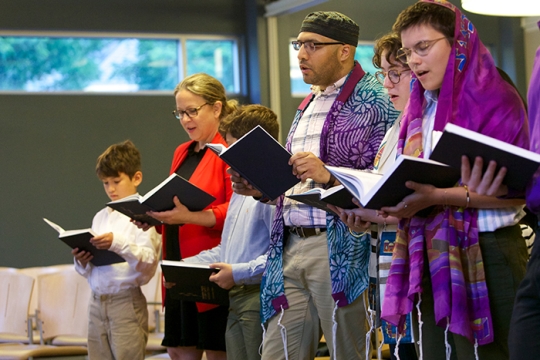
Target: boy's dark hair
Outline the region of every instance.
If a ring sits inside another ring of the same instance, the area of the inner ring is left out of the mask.
[[[398,34],[391,32],[377,39],[374,49],[374,55],[372,61],[373,65],[377,68],[382,69],[382,55],[385,50],[386,54],[385,58],[389,64],[395,64],[397,63],[404,66],[408,68],[408,65],[401,62],[397,59],[397,52],[402,46],[401,40]]]
[[[453,44],[454,33],[455,29],[455,12],[446,7],[431,3],[421,2],[417,2],[404,10],[400,13],[393,26],[392,30],[396,33],[401,36],[402,31],[406,30],[411,27],[421,25],[428,25],[440,32],[446,37],[450,44]]]
[[[219,131],[224,138],[227,133],[230,133],[234,138],[238,139],[259,125],[278,141],[279,135],[279,124],[277,120],[277,115],[270,109],[261,105],[243,105],[222,120],[220,124]]]
[[[96,165],[96,173],[99,178],[112,177],[118,177],[122,171],[132,179],[136,172],[141,170],[141,156],[139,151],[135,146],[132,141],[127,140],[120,143],[114,144],[110,146],[98,157]]]

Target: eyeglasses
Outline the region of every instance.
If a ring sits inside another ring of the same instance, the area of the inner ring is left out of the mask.
[[[321,42],[305,41],[307,42],[299,41],[292,41],[291,43],[293,46],[294,50],[299,51],[302,46],[303,45],[304,45],[304,49],[309,53],[313,53],[317,48],[317,46],[332,45],[345,45],[345,43],[341,42]]]
[[[210,105],[209,103],[205,103],[195,108],[189,108],[184,111],[178,110],[173,110],[173,115],[179,120],[181,120],[186,114],[189,118],[193,118],[198,115],[198,111],[204,106],[206,105]]]
[[[400,61],[406,64],[409,62],[413,51],[420,56],[426,56],[433,45],[440,40],[445,39],[447,37],[442,37],[437,39],[420,41],[411,48],[413,49],[405,48],[400,48],[396,54],[396,58]]]
[[[388,78],[392,84],[396,85],[400,82],[401,76],[404,72],[410,71],[410,69],[405,69],[401,71],[393,70],[389,70],[388,72],[380,71],[376,72],[375,75],[376,78],[380,83],[384,85],[385,78],[388,76]]]

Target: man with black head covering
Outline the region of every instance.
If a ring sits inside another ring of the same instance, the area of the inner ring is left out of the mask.
[[[371,168],[381,140],[398,115],[380,83],[371,74],[366,74],[354,59],[359,33],[359,26],[348,17],[337,12],[319,12],[310,13],[303,21],[297,40],[292,43],[298,53],[299,64],[305,82],[312,85],[311,93],[301,104],[292,123],[286,145],[293,155],[290,160],[294,173],[302,181],[278,198],[267,267],[261,286],[261,315],[268,326],[263,346],[263,360],[314,358],[320,337],[319,322],[334,359],[353,359],[365,357],[365,310],[361,296],[368,284],[369,234],[350,232],[347,226],[335,215],[289,199],[287,195],[302,193],[315,187],[330,187],[336,184],[335,180],[325,168],[324,164],[359,169]],[[262,196],[236,173],[231,171],[236,193],[258,197]]]

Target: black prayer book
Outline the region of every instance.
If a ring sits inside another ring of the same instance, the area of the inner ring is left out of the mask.
[[[328,189],[314,188],[303,193],[299,194],[288,195],[287,197],[325,211],[335,213],[328,208],[328,204],[337,206],[343,209],[353,209],[357,207],[352,201],[353,197],[351,193],[342,185],[339,185]]]
[[[181,203],[187,207],[190,211],[200,211],[204,209],[216,199],[214,197],[175,173],[173,173],[160,184],[143,196],[136,194],[124,198],[119,200],[108,202],[108,206],[120,212],[134,220],[152,225],[158,225],[162,223],[145,213],[152,210],[157,212],[170,210],[174,208],[173,197],[177,196]]]
[[[237,172],[266,197],[272,200],[278,197],[300,181],[292,172],[292,165],[288,164],[291,154],[277,141],[260,126],[259,125],[239,139],[233,144],[227,148],[221,144],[207,144],[206,146],[214,152],[235,171]]]
[[[81,251],[85,251],[92,254],[93,258],[90,262],[95,266],[111,265],[116,263],[125,262],[126,260],[116,253],[105,249],[98,249],[90,243],[90,239],[98,235],[89,228],[87,229],[71,230],[66,231],[58,225],[49,220],[44,218],[43,220],[53,228],[59,232],[59,239],[69,246],[73,249],[77,248]]]
[[[199,302],[222,305],[229,305],[229,300],[228,289],[227,291],[209,280],[210,275],[219,271],[219,269],[211,269],[208,264],[195,263],[191,263],[179,261],[162,260],[161,265],[162,271],[166,281],[177,284],[168,291],[172,298],[187,301]]]
[[[444,163],[458,169],[461,169],[461,159],[462,155],[466,155],[469,159],[471,166],[474,165],[475,157],[479,156],[483,158],[484,172],[492,159],[497,162],[497,170],[504,166],[508,169],[503,183],[513,189],[518,190],[524,189],[529,181],[540,165],[540,154],[516,146],[464,128],[448,123],[445,128],[430,157],[430,159]]]
[[[365,208],[378,210],[386,206],[394,206],[403,200],[403,198],[413,193],[413,190],[406,187],[405,182],[412,181],[424,184],[429,184],[441,188],[453,187],[460,178],[460,170],[438,162],[428,159],[413,157],[405,155],[401,155],[396,160],[392,167],[386,171],[384,175],[367,171],[327,166],[326,167],[341,183],[355,197],[360,201],[361,205]]]

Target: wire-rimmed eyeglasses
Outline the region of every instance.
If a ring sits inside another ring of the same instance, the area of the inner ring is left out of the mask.
[[[408,69],[405,69],[401,71],[395,70],[389,70],[388,72],[380,71],[376,72],[375,75],[376,79],[382,84],[384,85],[384,82],[387,75],[391,83],[395,85],[399,83],[401,78],[401,75],[406,72],[412,70]]]
[[[204,106],[206,105],[210,105],[209,103],[205,103],[195,108],[189,108],[183,111],[182,110],[178,110],[176,109],[172,111],[173,115],[179,120],[181,120],[182,119],[184,115],[186,115],[190,118],[194,118],[198,115],[198,111]]]
[[[400,48],[397,53],[396,58],[403,63],[407,64],[410,60],[413,51],[421,57],[426,56],[433,45],[440,40],[447,38],[445,37],[435,39],[431,40],[424,40],[419,42],[412,47],[412,49],[406,48]]]
[[[292,41],[291,43],[293,46],[294,50],[299,51],[303,44],[305,51],[309,53],[310,53],[314,52],[317,48],[318,46],[331,45],[345,45],[345,43],[341,42],[321,42],[305,41],[305,42],[296,40],[298,41]]]

